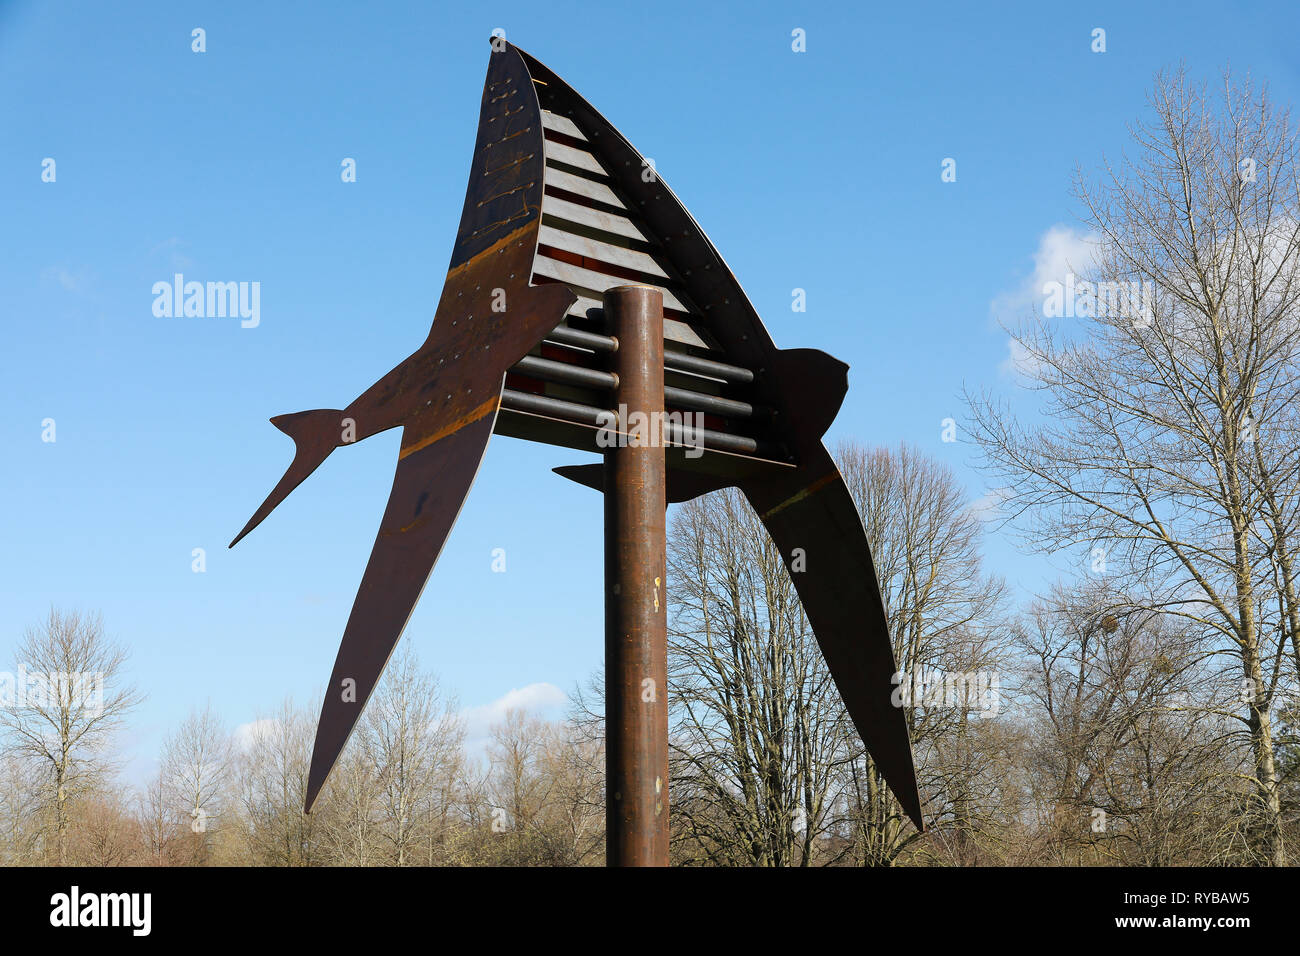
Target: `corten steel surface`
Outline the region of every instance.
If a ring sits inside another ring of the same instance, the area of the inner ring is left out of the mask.
[[[668,745],[666,620],[665,451],[660,436],[651,430],[630,434],[625,442],[606,451],[603,464],[608,492],[604,497],[606,633],[605,637],[607,866],[668,866]],[[614,393],[615,405],[648,417],[663,410],[662,294],[656,289],[627,285],[605,291],[603,300],[606,323],[619,344],[611,365],[619,381]]]
[[[847,391],[847,366],[819,351],[777,349],[736,279],[696,221],[630,143],[580,95],[533,57],[499,40],[490,58],[466,199],[444,288],[425,344],[345,409],[319,409],[271,419],[296,442],[295,457],[287,472],[235,541],[253,529],[337,447],[393,427],[404,428],[398,466],[385,514],[343,637],[321,713],[305,805],[310,809],[384,668],[462,505],[492,432],[598,452],[596,413],[616,405],[607,375],[611,343],[598,308],[579,316],[570,310],[612,285],[642,280],[616,260],[652,263],[656,275],[645,275],[675,300],[674,328],[694,330],[665,353],[668,405],[705,411],[705,453],[699,458],[669,446],[664,500],[680,502],[728,485],[742,488],[790,565],[800,548],[807,568],[791,577],[854,724],[885,779],[918,828],[922,823],[905,714],[892,705],[894,653],[864,529],[848,490],[821,441]],[[626,239],[564,222],[564,216],[634,226],[641,238]],[[602,465],[578,465],[559,472],[599,491],[608,486]],[[603,282],[597,290],[556,278],[558,266]],[[543,227],[578,250],[587,247],[594,257],[540,242]],[[594,254],[614,244],[606,262]]]
[[[338,446],[401,425],[403,432],[396,475],[379,533],[349,617],[322,708],[309,774],[305,809],[309,810],[352,732],[415,605],[468,492],[493,429],[505,372],[558,323],[576,297],[563,285],[529,287],[542,191],[542,138],[533,86],[518,54],[508,51],[491,55],[469,185],[450,266],[429,335],[421,347],[345,409],[310,411],[271,419],[296,442],[295,458],[288,471],[231,546],[254,528]],[[504,303],[505,312],[492,311],[496,303]]]

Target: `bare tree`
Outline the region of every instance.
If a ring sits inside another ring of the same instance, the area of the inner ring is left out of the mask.
[[[547,781],[545,841],[550,865],[582,866],[603,864],[605,847],[604,741],[593,741],[571,721],[551,723],[539,763],[539,769]]]
[[[140,842],[140,864],[154,866],[178,866],[193,862],[192,856],[186,852],[188,825],[182,822],[176,801],[168,798],[164,775],[160,772],[136,796],[134,817]]]
[[[40,789],[34,782],[38,768],[30,758],[26,759],[16,754],[0,755],[0,863],[7,865],[30,865],[38,860],[41,834],[41,812]]]
[[[1096,184],[1079,175],[1076,189],[1096,238],[1095,266],[1080,278],[1070,321],[1030,323],[1014,334],[1026,377],[1045,398],[1044,416],[1027,425],[987,395],[970,398],[973,434],[1007,494],[1006,506],[1033,545],[1046,550],[1093,548],[1094,560],[1153,595],[1152,606],[1194,628],[1204,648],[1235,668],[1241,691],[1236,717],[1251,749],[1253,843],[1260,858],[1279,866],[1286,861],[1270,706],[1285,674],[1283,649],[1295,646],[1296,421],[1300,410],[1300,325],[1295,318],[1300,275],[1300,212],[1294,134],[1287,114],[1273,107],[1266,94],[1226,77],[1216,100],[1179,72],[1156,79],[1152,119],[1132,127],[1135,155],[1105,167]]]
[[[801,866],[845,861],[877,866],[895,861],[918,837],[858,739],[824,663],[781,559],[751,508],[729,491],[689,502],[677,511],[670,535],[670,689],[674,714],[672,788],[675,842],[680,861]],[[873,451],[845,443],[836,454],[872,544],[900,670],[898,681],[916,752],[921,793],[947,853],[975,859],[975,833],[993,840],[991,819],[978,808],[1000,794],[988,719],[998,713],[998,675],[1009,641],[999,625],[1004,587],[982,571],[979,552],[982,525],[950,471],[909,448]],[[937,681],[939,697],[926,690]]]
[[[983,514],[974,508],[950,468],[907,446],[869,450],[849,441],[837,447],[837,460],[863,519],[885,601],[899,675],[900,698],[907,712],[921,791],[934,843],[946,846],[948,855],[963,862],[988,862],[976,843],[997,843],[996,818],[980,809],[998,805],[1002,775],[993,770],[999,749],[990,742],[1009,687],[1001,686],[1011,639],[1004,624],[1006,597],[1004,583],[984,572],[980,547],[984,532]],[[914,840],[915,834],[865,751],[849,765],[857,860],[869,866],[890,863]]]
[[[458,715],[456,701],[441,694],[434,678],[420,671],[417,657],[409,646],[389,663],[384,679],[368,706],[355,741],[378,785],[377,806],[383,816],[379,833],[387,847],[389,861],[398,866],[421,862],[417,851],[428,843],[422,829],[430,817],[430,801],[459,776],[465,723]]]
[[[487,775],[478,789],[471,824],[486,837],[478,847],[477,861],[504,865],[579,866],[603,863],[604,831],[603,745],[573,720],[549,721],[512,707],[491,729]]]
[[[850,759],[842,730],[847,718],[779,553],[753,510],[738,492],[728,489],[683,504],[674,516],[669,537],[669,687],[671,720],[670,777],[674,854],[678,861],[767,866],[809,865],[820,848],[817,838],[828,828],[836,768]]]
[[[211,852],[213,835],[222,822],[232,783],[234,755],[231,736],[207,704],[202,711],[194,710],[176,732],[165,741],[161,760],[165,799],[176,806],[189,821],[190,841],[196,865],[208,862]]]
[[[238,787],[242,828],[250,861],[262,865],[301,866],[321,862],[315,829],[316,813],[304,815],[303,811],[315,722],[288,698],[274,716],[258,719],[252,726],[238,769]]]
[[[319,816],[322,838],[332,862],[347,866],[373,866],[385,859],[381,838],[382,816],[379,789],[372,762],[361,748],[350,743],[332,772],[319,806],[313,813]]]
[[[1038,838],[1046,860],[1058,864],[1113,863],[1151,865],[1227,862],[1219,855],[1232,814],[1228,804],[1242,791],[1234,771],[1238,769],[1224,745],[1223,723],[1198,703],[1215,696],[1216,676],[1197,647],[1199,638],[1181,622],[1163,615],[1104,580],[1056,590],[1033,606],[1018,636],[1025,669],[1024,697],[1029,704],[1031,787],[1039,820]]]
[[[0,710],[0,726],[6,731],[6,747],[16,756],[35,765],[41,774],[42,800],[48,811],[54,861],[68,863],[68,839],[72,805],[81,797],[106,784],[113,768],[109,744],[128,713],[142,697],[123,678],[126,650],[106,636],[99,616],[51,610],[44,624],[28,629],[17,651],[18,681],[7,690],[11,699]]]
[[[70,830],[69,857],[76,865],[98,867],[135,865],[139,863],[143,844],[137,821],[129,809],[124,794],[119,788],[112,787],[85,796],[72,807],[74,823]]]
[[[519,709],[510,708],[500,722],[490,727],[491,741],[488,752],[490,769],[486,790],[491,816],[490,826],[499,862],[510,865],[536,865],[545,857],[538,838],[542,828],[547,784],[541,768],[547,730],[546,722]]]

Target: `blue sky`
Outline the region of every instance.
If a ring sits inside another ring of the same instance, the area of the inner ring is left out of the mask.
[[[53,605],[102,611],[109,632],[133,648],[132,675],[147,696],[127,740],[134,777],[149,771],[164,733],[207,699],[233,726],[251,721],[291,693],[314,712],[381,515],[396,460],[397,431],[339,452],[234,552],[224,549],[288,464],[292,445],[266,419],[299,409],[342,406],[413,350],[427,333],[460,213],[493,28],[564,76],[647,154],[726,257],[779,345],[819,347],[850,363],[850,394],[829,438],[916,445],[955,467],[974,501],[988,492],[965,444],[940,441],[942,419],[962,417],[961,386],[1014,388],[996,312],[1015,312],[1079,239],[1069,175],[1121,150],[1158,69],[1181,62],[1209,80],[1226,64],[1269,81],[1277,101],[1297,101],[1296,11],[1290,3],[1044,4],[629,4],[592,10],[588,4],[42,3],[0,0],[0,455],[0,670],[9,666],[16,640]],[[480,724],[506,698],[550,706],[601,663],[600,510],[593,494],[548,472],[583,455],[497,438],[406,636]],[[189,279],[261,282],[261,322],[154,317],[152,286],[180,271]],[[989,565],[1026,594],[1081,556],[1023,558],[997,533],[988,542]],[[342,158],[356,158],[357,183],[340,182]],[[492,573],[492,549],[506,549],[507,573]],[[940,182],[945,157],[957,160],[957,182]],[[807,312],[791,312],[794,287],[807,290]],[[206,53],[191,52],[192,28],[206,30]],[[206,549],[206,573],[192,573],[192,549]],[[1106,53],[1090,51],[1095,27],[1106,29]],[[791,51],[793,29],[806,30],[807,52]],[[56,160],[56,182],[41,182],[44,158]],[[56,442],[42,442],[42,420],[55,419]]]

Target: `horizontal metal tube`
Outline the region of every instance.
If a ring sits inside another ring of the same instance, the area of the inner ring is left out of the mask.
[[[560,382],[601,389],[617,389],[618,379],[616,374],[534,356],[526,356],[511,370],[547,381]],[[720,397],[672,386],[664,386],[664,399],[666,403],[731,418],[751,418],[754,414],[754,407],[749,403]]]
[[[582,424],[597,426],[602,423],[600,417],[605,410],[592,406],[506,388],[501,392],[501,404],[503,408],[536,413]]]
[[[665,366],[671,369],[713,377],[729,382],[747,384],[754,380],[753,371],[744,368],[666,349],[664,355]],[[617,350],[617,340],[611,336],[587,332],[561,325],[546,336],[548,340],[567,345],[590,349],[596,352],[612,352]]]
[[[565,326],[559,326],[546,336],[548,340],[567,345],[571,345],[590,349],[596,352],[612,352],[617,350],[617,341],[611,336],[587,332]]]
[[[755,407],[748,403],[729,399],[666,385],[664,391],[665,403],[710,413],[729,418],[748,418],[753,416]]]
[[[774,457],[760,443],[751,438],[716,431],[704,428],[686,428],[669,422],[665,427],[666,434],[669,441],[680,445],[769,457]]]
[[[523,358],[514,366],[513,370],[546,380],[581,385],[595,388],[612,389],[618,386],[618,376],[611,372],[588,368],[568,363],[538,357],[529,355]]]
[[[754,375],[751,370],[740,367],[665,349],[664,358],[666,367],[676,370],[685,371],[721,379],[728,382],[747,384],[754,380]]]
[[[506,388],[502,391],[501,402],[502,408],[534,413],[586,425],[599,426],[605,423],[604,416],[613,415],[612,411],[592,406]],[[665,429],[669,441],[677,444],[695,446],[745,454],[760,454],[764,457],[774,457],[765,447],[752,438],[701,428],[684,428],[672,423],[666,423]]]

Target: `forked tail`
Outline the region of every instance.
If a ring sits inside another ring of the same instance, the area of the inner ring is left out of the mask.
[[[342,441],[343,427],[343,411],[336,409],[316,409],[271,418],[270,422],[293,439],[296,447],[294,459],[281,479],[242,530],[230,544],[231,548],[266,518],[301,482],[307,478]]]

